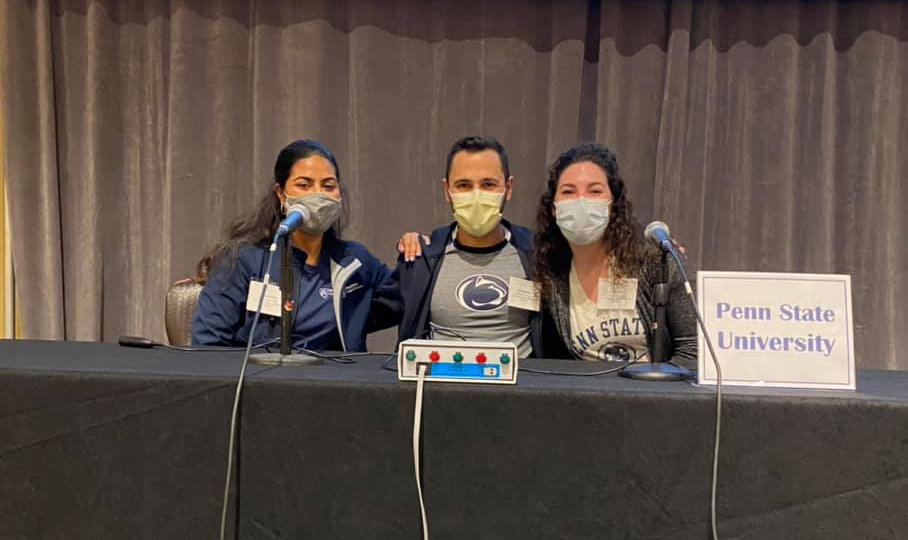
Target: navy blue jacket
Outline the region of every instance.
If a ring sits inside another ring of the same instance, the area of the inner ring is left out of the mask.
[[[434,229],[430,237],[430,244],[422,246],[423,255],[412,262],[406,262],[400,256],[395,273],[399,281],[401,302],[403,303],[403,311],[399,329],[399,341],[412,338],[427,338],[429,329],[431,300],[436,280],[442,265],[446,248],[453,238],[456,223]],[[530,335],[533,352],[533,356],[551,358],[572,358],[558,334],[550,314],[545,308],[542,312],[530,312]],[[529,229],[502,220],[501,224],[511,232],[510,243],[516,248],[526,275],[532,280],[534,275],[533,260],[533,237]]]
[[[366,338],[367,333],[396,325],[399,321],[401,307],[398,290],[390,269],[374,256],[360,243],[337,239],[330,231],[325,233],[321,256],[330,256],[334,311],[340,336],[340,345],[344,351],[367,351]],[[245,309],[250,279],[262,280],[268,255],[268,243],[240,247],[235,263],[231,267],[214,269],[202,291],[192,325],[192,341],[194,345],[246,345],[255,312]],[[280,335],[280,318],[262,315],[256,328],[254,343],[262,343]],[[270,275],[276,280],[280,275],[281,249],[279,244],[273,258]],[[303,347],[305,336],[294,336],[294,347]],[[302,310],[300,317],[305,316],[306,306],[296,305],[295,310]],[[303,252],[294,248],[300,255],[305,256]],[[303,279],[298,273],[296,279]]]

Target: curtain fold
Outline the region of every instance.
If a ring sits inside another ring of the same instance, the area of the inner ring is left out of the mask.
[[[3,101],[0,97],[0,259],[0,311],[0,338],[15,338],[15,310],[13,290],[12,257],[11,252],[8,209],[6,187],[5,161],[6,145]],[[5,25],[0,21],[0,32],[6,31]],[[0,63],[0,72],[3,72],[4,66]]]
[[[569,145],[591,137],[616,149],[640,220],[664,219],[688,247],[693,264],[700,269],[850,273],[853,277],[857,353],[860,367],[908,367],[897,351],[905,345],[907,244],[900,240],[908,197],[904,182],[907,109],[902,89],[908,80],[908,9],[905,2],[779,2],[540,0],[414,0],[315,2],[228,0],[217,1],[2,0],[3,121],[7,135],[6,169],[18,298],[25,337],[111,340],[126,332],[163,339],[163,297],[169,282],[192,274],[198,258],[221,237],[228,222],[270,190],[274,157],[287,142],[304,136],[321,140],[336,151],[353,208],[346,236],[364,243],[378,256],[393,264],[396,239],[406,230],[426,231],[451,219],[440,184],[448,146],[463,134],[482,133],[498,137],[509,150],[517,187],[505,215],[532,227],[548,163]]]
[[[698,268],[711,269],[852,274],[857,357],[862,367],[908,368],[897,352],[908,343],[902,331],[908,319],[898,305],[907,292],[900,278],[908,265],[904,244],[898,238],[905,225],[902,209],[908,207],[908,196],[900,178],[907,159],[904,153],[906,108],[902,95],[908,63],[908,44],[894,31],[891,35],[874,28],[855,29],[879,17],[849,18],[854,13],[835,3],[825,3],[825,10],[818,10],[818,3],[752,4],[741,14],[742,3],[709,3],[694,10],[689,31],[693,37],[683,76],[686,89],[668,90],[667,95],[687,97],[661,124],[661,132],[676,135],[658,154],[668,165],[657,170],[653,215],[672,223],[680,237],[689,240]],[[758,35],[777,21],[783,28],[798,20],[793,34]],[[904,3],[896,13],[889,3],[871,5],[898,20],[906,11]],[[688,31],[674,27],[667,55],[673,59],[671,44],[680,33],[682,44]],[[827,28],[807,25],[808,16],[823,21]]]
[[[4,2],[3,17],[7,31],[0,36],[5,74],[1,79],[5,128],[8,139],[6,158],[7,185],[13,249],[14,273],[18,278],[16,295],[22,302],[21,319],[23,334],[30,337],[51,339],[62,338],[65,333],[65,304],[61,234],[60,196],[57,162],[58,154],[54,75],[55,70],[52,49],[50,5],[46,2]]]
[[[15,338],[15,321],[12,290],[13,284],[11,249],[9,235],[9,221],[6,188],[6,150],[7,146],[5,133],[6,123],[4,117],[4,105],[6,101],[2,96],[6,89],[4,84],[0,83],[0,259],[0,313],[0,338]],[[5,18],[0,18],[0,35],[5,35],[8,31],[7,22]],[[7,67],[4,57],[0,55],[0,73],[7,73]]]

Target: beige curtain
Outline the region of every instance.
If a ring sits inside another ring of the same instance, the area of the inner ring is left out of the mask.
[[[548,161],[577,140],[596,138],[617,150],[641,221],[667,220],[701,269],[851,273],[860,367],[908,368],[897,352],[907,344],[904,277],[908,262],[903,233],[908,194],[899,179],[906,163],[907,108],[901,91],[908,79],[908,10],[903,2],[706,2],[562,0],[436,1],[411,0],[314,2],[233,0],[180,2],[0,0],[8,31],[0,36],[8,142],[7,167],[17,285],[26,337],[109,340],[127,332],[163,339],[163,294],[170,282],[190,274],[199,255],[221,236],[225,224],[268,188],[274,156],[285,143],[304,136],[322,140],[337,151],[354,206],[348,234],[391,263],[396,239],[403,230],[427,230],[451,219],[439,187],[448,145],[461,134],[480,133],[497,136],[509,150],[518,186],[507,217],[531,226]]]
[[[15,338],[15,312],[13,292],[12,253],[11,253],[9,217],[6,188],[6,174],[5,170],[7,145],[5,132],[4,107],[6,101],[0,94],[0,338]],[[0,56],[0,74],[8,74],[7,68],[2,56]],[[6,33],[8,29],[5,20],[0,20],[0,33]],[[4,85],[0,85],[0,92],[3,92]]]

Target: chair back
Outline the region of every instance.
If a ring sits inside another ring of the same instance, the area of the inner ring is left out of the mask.
[[[165,324],[167,336],[171,345],[187,347],[191,345],[191,329],[192,319],[196,310],[203,285],[193,278],[186,278],[173,284],[166,293],[165,302]]]

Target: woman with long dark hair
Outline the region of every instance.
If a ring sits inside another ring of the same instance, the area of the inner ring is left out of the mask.
[[[275,161],[273,187],[251,213],[236,219],[229,228],[227,238],[201,260],[198,273],[206,280],[192,324],[192,342],[199,345],[244,345],[248,339],[256,303],[249,301],[250,283],[263,280],[270,243],[289,205],[301,204],[308,209],[309,216],[291,236],[292,264],[295,273],[292,310],[294,347],[316,350],[366,351],[366,333],[399,324],[399,294],[390,270],[359,243],[342,240],[339,234],[346,220],[348,198],[334,154],[323,144],[310,140],[298,140],[282,148]],[[259,344],[280,334],[280,317],[273,314],[260,320],[253,341]],[[270,276],[280,276],[281,246],[273,257]]]
[[[539,202],[535,240],[536,260],[536,277],[540,284],[543,299],[552,313],[559,333],[576,358],[586,360],[634,360],[653,348],[652,322],[655,317],[654,296],[654,281],[661,264],[659,251],[642,237],[640,226],[633,214],[626,187],[619,173],[617,158],[613,152],[601,144],[585,143],[571,148],[559,156],[549,168],[546,190]],[[669,300],[666,313],[669,338],[666,350],[670,352],[670,361],[689,368],[696,363],[696,318],[685,292],[680,274],[673,267],[669,277]]]

